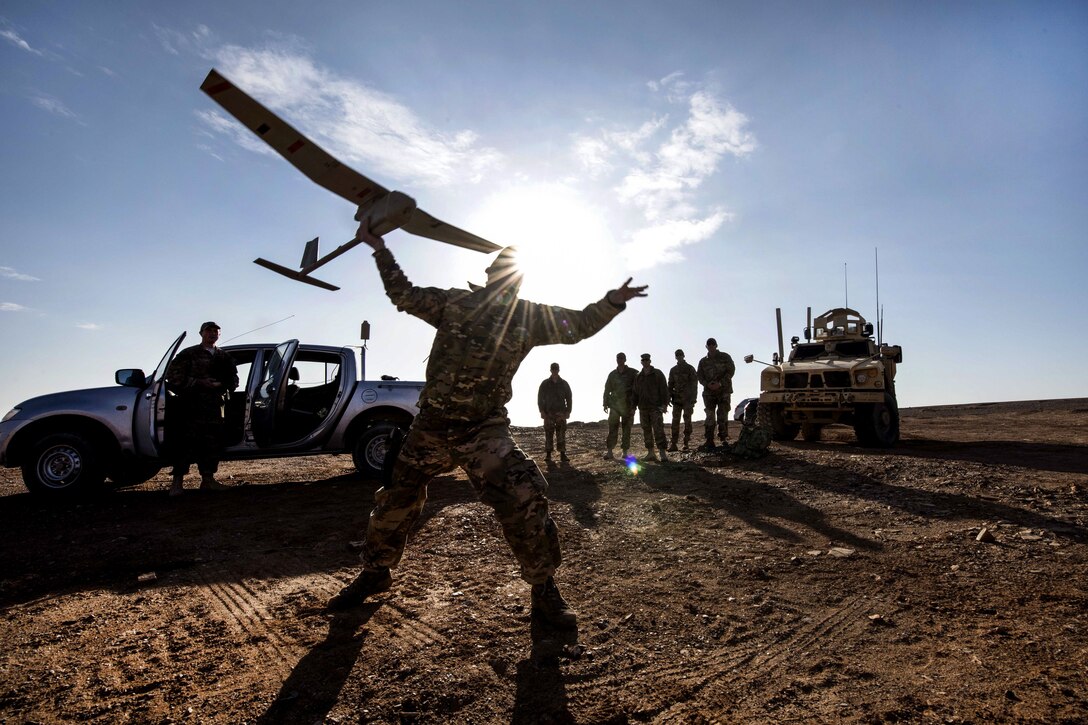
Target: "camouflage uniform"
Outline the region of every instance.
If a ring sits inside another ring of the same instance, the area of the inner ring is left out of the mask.
[[[633,386],[637,373],[633,368],[625,366],[623,370],[614,369],[607,375],[602,405],[609,411],[608,430],[606,445],[610,452],[615,447],[622,428],[621,449],[627,451],[630,447],[630,437],[634,410],[633,397]]]
[[[766,456],[771,438],[771,426],[769,414],[765,406],[757,406],[755,420],[751,422],[749,415],[745,417],[737,442],[730,447],[729,453],[741,458],[752,459]]]
[[[646,447],[652,456],[655,446],[665,458],[667,442],[664,430],[663,414],[669,403],[669,389],[663,372],[651,366],[649,370],[643,369],[637,374],[633,388],[635,405],[638,409]]]
[[[692,417],[694,406],[698,396],[698,379],[696,369],[684,360],[680,360],[670,371],[668,381],[670,400],[673,407],[671,430],[671,445],[675,448],[679,435],[681,417],[683,417],[684,427],[683,445],[687,449],[692,432]]]
[[[572,408],[572,395],[569,383],[560,377],[554,383],[549,375],[540,385],[538,389],[538,408],[542,416],[545,438],[546,453],[550,455],[556,446],[561,454],[566,454],[566,442],[565,437],[567,421]],[[553,438],[556,445],[553,448]]]
[[[416,287],[409,282],[387,248],[373,253],[387,293],[399,310],[408,312],[437,328],[416,416],[393,466],[391,481],[375,494],[376,505],[370,516],[366,544],[361,555],[365,570],[377,571],[397,564],[426,499],[428,484],[434,476],[461,466],[480,499],[494,508],[506,538],[520,565],[522,578],[533,585],[547,582],[561,561],[558,530],[548,513],[547,482],[536,465],[518,447],[512,438],[505,405],[512,396],[511,381],[523,359],[535,345],[572,344],[596,333],[625,308],[603,299],[577,311],[518,300],[515,288],[490,285],[475,291]]]
[[[176,395],[170,402],[167,435],[173,459],[175,475],[184,475],[195,461],[202,476],[213,476],[218,469],[218,457],[223,445],[224,403],[230,392],[238,388],[239,380],[235,363],[229,354],[217,347],[210,351],[201,345],[194,345],[181,351],[170,363],[166,375],[169,390]],[[204,387],[196,381],[209,378],[219,382],[223,387],[216,389]]]
[[[728,426],[732,388],[732,378],[735,372],[735,365],[730,355],[719,350],[713,350],[700,360],[697,373],[698,381],[704,386],[703,397],[705,408],[705,433],[707,445],[713,445],[716,423],[722,444],[727,444]],[[709,390],[707,386],[715,381],[722,385],[718,391]]]

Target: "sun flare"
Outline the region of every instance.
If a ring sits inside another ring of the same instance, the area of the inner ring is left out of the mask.
[[[470,227],[478,230],[481,235],[500,244],[517,246],[518,264],[524,274],[521,296],[525,299],[580,308],[622,283],[623,265],[619,263],[616,246],[603,214],[574,190],[559,184],[541,184],[511,188],[486,197]]]

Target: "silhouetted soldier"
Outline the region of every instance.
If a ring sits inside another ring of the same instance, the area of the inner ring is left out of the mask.
[[[641,355],[642,370],[637,374],[634,386],[634,401],[639,413],[647,451],[646,460],[657,460],[654,453],[655,445],[659,449],[661,462],[668,462],[666,437],[664,430],[663,415],[669,404],[669,392],[664,373],[652,366],[650,354],[645,353]]]
[[[677,443],[679,435],[681,416],[683,416],[684,427],[683,450],[687,452],[692,431],[692,417],[694,405],[698,396],[698,378],[696,369],[685,360],[685,355],[683,349],[676,349],[675,356],[677,363],[670,371],[668,381],[670,396],[670,401],[673,407],[670,452],[677,452]]]
[[[715,338],[709,338],[706,343],[707,355],[700,360],[697,373],[699,382],[704,386],[703,395],[706,417],[704,450],[714,449],[715,423],[723,445],[728,445],[728,420],[730,412],[730,399],[732,391],[732,378],[735,372],[735,364],[729,354],[719,351]]]
[[[543,423],[545,438],[546,460],[550,461],[553,450],[557,447],[562,462],[570,461],[566,453],[566,426],[572,407],[572,394],[569,384],[559,376],[560,365],[554,362],[550,366],[550,376],[542,381],[538,389],[538,407]]]
[[[606,442],[607,451],[603,457],[607,460],[614,459],[614,449],[619,438],[621,443],[623,459],[627,457],[630,444],[630,436],[634,412],[633,397],[633,385],[637,372],[626,365],[626,355],[621,352],[616,355],[617,367],[607,375],[604,391],[603,400],[604,411],[608,413],[608,432]],[[622,429],[622,438],[618,437]]]

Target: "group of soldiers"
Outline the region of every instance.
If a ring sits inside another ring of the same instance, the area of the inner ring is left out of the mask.
[[[614,459],[617,442],[621,445],[623,459],[628,459],[634,411],[639,412],[647,453],[644,460],[668,462],[668,452],[690,451],[693,410],[698,397],[698,387],[702,385],[705,414],[703,451],[715,450],[716,439],[724,446],[728,446],[728,423],[735,365],[729,354],[719,350],[715,338],[709,338],[706,343],[707,355],[700,360],[697,368],[686,362],[683,349],[675,350],[676,365],[671,368],[667,380],[663,371],[654,367],[650,353],[642,353],[640,371],[627,366],[625,352],[616,355],[617,367],[607,375],[603,397],[603,409],[609,414],[605,459]],[[559,376],[559,363],[552,363],[550,376],[541,383],[538,392],[538,407],[544,425],[546,460],[551,461],[553,452],[557,447],[562,461],[567,461],[565,431],[572,404],[570,385]],[[671,404],[673,410],[670,442],[665,436],[664,415]],[[683,439],[680,445],[681,419],[683,423]]]

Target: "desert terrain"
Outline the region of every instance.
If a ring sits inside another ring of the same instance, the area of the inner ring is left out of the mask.
[[[1088,399],[904,409],[901,443],[890,451],[858,448],[849,429],[829,429],[821,443],[773,443],[766,458],[744,461],[721,454],[689,453],[633,470],[601,458],[605,427],[598,422],[570,426],[570,465],[545,466],[541,428],[516,428],[515,437],[545,471],[566,557],[556,581],[579,614],[578,633],[552,632],[529,617],[529,595],[492,515],[458,472],[437,479],[391,590],[349,613],[330,615],[323,604],[357,573],[356,552],[377,483],[357,477],[347,456],[225,463],[220,472],[230,491],[169,497],[166,470],[144,485],[78,504],[49,508],[26,493],[16,470],[0,470],[0,723],[677,723],[1086,722],[1088,716]],[[632,453],[644,453],[637,426]]]

